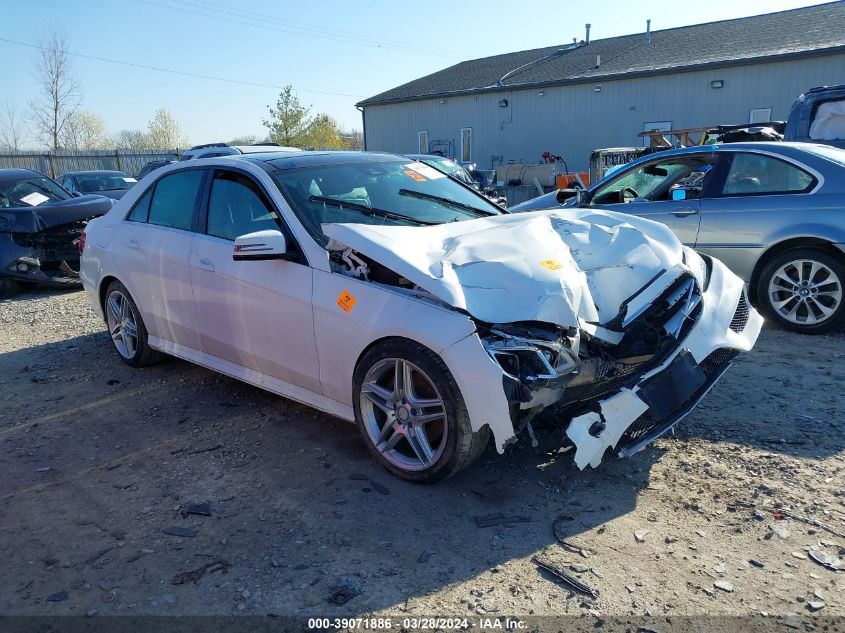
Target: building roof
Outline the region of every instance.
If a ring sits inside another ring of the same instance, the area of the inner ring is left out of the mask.
[[[704,68],[737,65],[788,57],[816,56],[845,50],[845,1],[835,2],[762,15],[656,31],[652,31],[650,43],[643,33],[589,41],[588,45],[567,44],[493,56],[463,62],[363,100],[358,105],[363,106],[475,92],[485,92],[537,86],[592,82]],[[597,55],[602,59],[597,67]]]

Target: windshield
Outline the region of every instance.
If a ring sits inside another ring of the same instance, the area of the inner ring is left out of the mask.
[[[75,176],[79,190],[85,193],[96,193],[101,191],[114,190],[124,190],[130,188],[138,181],[122,173],[115,173],[113,174],[88,174]]]
[[[402,225],[438,224],[504,213],[502,209],[450,179],[441,172],[420,162],[407,160],[403,161],[365,162],[273,171],[271,175],[305,227],[320,244],[328,242],[321,229],[322,223],[352,223]]]
[[[0,208],[29,208],[61,201],[71,198],[69,194],[50,178],[34,176],[17,180],[0,182]]]

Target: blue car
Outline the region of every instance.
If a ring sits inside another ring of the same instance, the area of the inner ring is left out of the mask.
[[[684,244],[721,260],[749,285],[752,300],[771,322],[808,335],[827,332],[845,322],[842,285],[845,280],[845,150],[826,145],[784,142],[758,142],[689,147],[651,154],[631,163],[569,199],[560,192],[550,193],[510,208],[514,212],[569,206],[600,208],[641,216],[668,225]]]

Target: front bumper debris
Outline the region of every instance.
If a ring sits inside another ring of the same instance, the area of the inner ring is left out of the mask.
[[[697,323],[679,343],[676,350],[658,366],[640,376],[634,385],[619,389],[605,398],[593,402],[591,410],[571,419],[565,433],[576,447],[575,464],[582,469],[588,465],[597,467],[608,452],[613,451],[622,457],[632,455],[671,429],[692,410],[722,376],[739,353],[750,350],[759,334],[764,319],[748,304],[742,282],[719,262],[715,261],[708,289],[702,294],[703,313]]]
[[[84,223],[78,222],[33,233],[0,233],[0,276],[22,282],[45,284],[57,287],[80,286],[79,273],[79,254],[76,243],[84,228]]]

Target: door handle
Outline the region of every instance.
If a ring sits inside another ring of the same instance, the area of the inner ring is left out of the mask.
[[[672,216],[679,217],[686,217],[692,215],[698,214],[700,210],[686,207],[682,207],[670,212]]]
[[[198,259],[197,266],[202,269],[212,272],[215,272],[215,267],[210,260],[206,258]]]
[[[134,239],[130,239],[127,243],[127,247],[134,249],[140,249],[140,244],[138,240]]]

